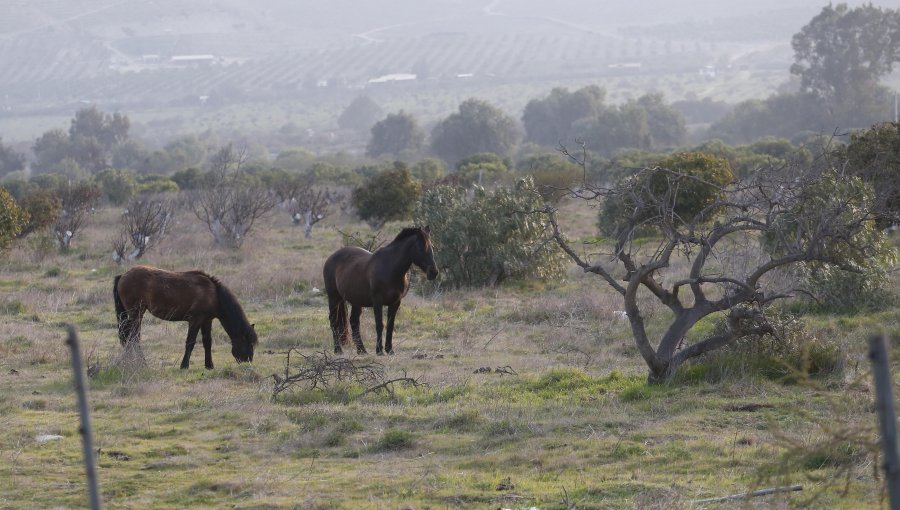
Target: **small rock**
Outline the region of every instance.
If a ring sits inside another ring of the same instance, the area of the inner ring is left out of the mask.
[[[493,371],[492,368],[488,367],[481,367],[476,369],[473,373],[479,374],[482,373],[490,373]]]
[[[425,359],[427,356],[427,354],[423,353],[417,353],[412,356],[413,359]]]
[[[15,369],[10,369],[9,372],[10,375],[17,375],[20,373]]]
[[[36,442],[45,442],[59,440],[63,439],[63,436],[54,434],[40,434],[35,437]]]

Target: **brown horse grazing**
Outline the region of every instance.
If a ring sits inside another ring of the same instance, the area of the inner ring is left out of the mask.
[[[373,307],[377,335],[376,354],[382,355],[383,307],[387,305],[387,329],[383,351],[393,355],[392,340],[394,321],[402,299],[407,293],[409,286],[408,272],[413,263],[426,273],[428,280],[434,280],[439,274],[435,263],[429,228],[404,228],[391,243],[377,250],[373,253],[359,247],[344,247],[333,253],[325,262],[323,270],[324,282],[329,302],[329,318],[334,340],[334,352],[339,355],[342,351],[341,344],[347,345],[349,341],[346,303],[353,307],[349,318],[353,339],[359,354],[367,353],[360,334],[360,316],[362,307]]]
[[[189,325],[184,356],[181,363],[181,369],[187,369],[198,332],[202,332],[202,339],[205,352],[205,368],[213,369],[211,326],[213,319],[218,319],[231,339],[233,355],[238,362],[252,362],[254,350],[258,340],[254,325],[249,323],[242,308],[231,291],[215,278],[200,271],[174,272],[145,266],[136,266],[121,275],[115,277],[113,291],[120,341],[124,347],[129,342],[139,342],[141,322],[145,311],[149,310],[152,315],[167,321],[187,321]]]

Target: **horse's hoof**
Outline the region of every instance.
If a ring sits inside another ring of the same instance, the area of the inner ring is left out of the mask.
[[[208,364],[204,367],[209,370],[215,369],[214,368],[213,364]]]
[[[394,351],[391,349],[386,351],[387,354],[392,355],[394,354]]]
[[[335,348],[334,350],[334,354],[339,355],[343,353],[341,348]]]
[[[180,369],[185,370],[183,369],[188,369],[189,367],[189,365],[187,364],[182,364],[180,367]]]
[[[367,354],[367,351],[363,348],[361,349],[357,349],[357,354],[361,355],[366,354]]]
[[[383,356],[384,354],[385,353],[381,350],[377,350],[376,353],[379,356]]]

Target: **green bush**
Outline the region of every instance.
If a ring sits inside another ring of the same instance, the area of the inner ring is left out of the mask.
[[[18,205],[9,192],[4,189],[0,188],[0,249],[8,248],[11,241],[19,235],[29,220],[28,212]]]
[[[353,191],[352,202],[360,217],[375,228],[380,228],[385,222],[409,219],[412,214],[421,192],[421,185],[413,179],[406,165],[396,161],[392,167],[370,178],[362,185]]]
[[[661,160],[653,167],[626,178],[617,185],[616,191],[605,200],[599,214],[598,225],[605,235],[616,237],[626,229],[636,225],[656,225],[660,220],[667,221],[673,219],[678,224],[711,221],[719,211],[707,209],[723,196],[723,188],[735,180],[728,160],[705,153],[689,152],[675,154]],[[661,217],[661,210],[674,212],[673,218]]]
[[[414,219],[417,224],[430,225],[435,246],[435,258],[442,271],[442,282],[452,286],[469,286],[492,285],[506,278],[534,278],[545,279],[559,277],[564,273],[565,258],[555,243],[545,241],[546,225],[541,215],[527,213],[544,207],[541,197],[535,192],[531,178],[521,179],[513,188],[501,188],[492,192],[476,187],[470,198],[463,189],[446,186],[438,186],[426,192],[418,206]]]
[[[49,190],[40,189],[27,194],[24,198],[20,200],[20,206],[28,213],[29,219],[18,236],[24,237],[31,233],[48,227],[56,221],[60,214],[61,210],[61,200],[56,192]]]
[[[532,176],[537,190],[545,200],[556,201],[563,197],[572,186],[584,179],[584,173],[581,167],[565,159],[558,154],[548,153],[530,154],[517,165],[519,173]]]
[[[842,374],[846,360],[846,353],[836,344],[817,338],[808,331],[803,320],[796,314],[772,311],[767,318],[774,331],[774,335],[747,335],[722,348],[708,353],[698,358],[678,376],[679,380],[691,382],[717,382],[724,379],[751,376],[759,376],[789,384],[795,383],[804,377],[820,377]],[[722,334],[727,326],[726,320],[722,317],[715,324],[711,335]]]
[[[414,444],[414,435],[408,431],[396,429],[386,429],[381,437],[376,443],[372,445],[371,450],[375,452],[393,451],[411,448]]]
[[[126,203],[138,193],[138,184],[136,176],[134,172],[128,170],[112,169],[107,169],[96,174],[94,178],[107,200],[114,205],[121,205]]]

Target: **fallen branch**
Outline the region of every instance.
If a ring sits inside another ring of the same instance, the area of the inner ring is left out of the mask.
[[[272,374],[274,380],[273,399],[281,392],[292,389],[296,386],[306,386],[306,389],[327,388],[330,383],[335,382],[351,381],[361,384],[370,384],[383,380],[384,368],[382,364],[376,362],[364,361],[339,357],[330,357],[325,351],[307,356],[294,349],[287,352],[285,364],[284,375]],[[294,352],[301,358],[299,362],[293,364],[291,357]]]
[[[703,504],[736,500],[785,492],[803,491],[803,485],[792,485],[794,486],[773,487],[750,492],[746,493],[742,493],[726,496],[706,499],[689,501],[692,504]]]
[[[510,366],[505,366],[503,367],[499,367],[495,368],[494,372],[496,373],[510,375],[518,375],[518,373]]]
[[[368,394],[384,389],[389,393],[392,399],[395,397],[393,386],[394,383],[406,383],[414,387],[418,387],[427,384],[413,378],[409,377],[405,376],[383,382],[367,389],[356,397],[354,398],[360,398]]]

